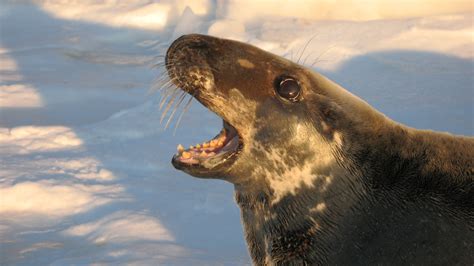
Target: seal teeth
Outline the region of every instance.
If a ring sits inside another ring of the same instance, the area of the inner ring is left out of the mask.
[[[189,152],[183,151],[181,157],[185,159],[187,159],[191,158],[191,153]]]
[[[179,144],[177,147],[177,151],[180,153],[184,151],[184,149],[183,145]]]
[[[203,143],[203,148],[209,148],[210,144],[208,142],[204,142],[206,143]]]

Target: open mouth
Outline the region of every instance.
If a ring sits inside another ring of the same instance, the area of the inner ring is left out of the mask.
[[[234,127],[224,120],[223,121],[223,127],[219,134],[211,140],[190,147],[186,150],[180,143],[177,148],[177,153],[173,156],[172,163],[177,169],[184,170],[194,170],[202,173],[212,170],[216,170],[216,168],[223,168],[230,165],[235,161],[236,157],[242,148],[242,143],[237,131]]]
[[[212,93],[219,92],[219,88],[215,88],[214,77],[215,67],[211,67],[206,57],[207,54],[212,48],[210,43],[196,35],[197,36],[183,36],[175,40],[168,49],[165,59],[165,63],[168,75],[174,85],[191,96],[210,110],[221,116],[226,111],[215,108],[226,108],[215,106],[212,101]],[[223,177],[237,158],[243,147],[242,139],[237,130],[228,122],[223,117],[223,127],[219,134],[212,139],[186,149],[182,144],[178,145],[177,152],[172,159],[172,163],[175,168],[197,177]]]

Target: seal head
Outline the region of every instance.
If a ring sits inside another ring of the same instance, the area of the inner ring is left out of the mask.
[[[174,156],[172,162],[175,167],[197,177],[209,177],[220,178],[236,183],[244,182],[248,171],[254,171],[249,165],[249,161],[257,161],[263,175],[283,173],[293,167],[304,165],[305,161],[329,161],[328,154],[338,145],[342,144],[342,135],[335,131],[335,124],[342,115],[351,112],[351,106],[364,109],[365,102],[358,101],[347,104],[353,96],[341,90],[333,89],[329,91],[324,88],[329,82],[334,87],[330,81],[297,64],[247,44],[200,35],[187,35],[175,40],[167,51],[166,62],[170,77],[176,85],[186,91],[223,119],[223,130],[214,139],[187,150],[182,150]],[[339,108],[336,101],[342,97],[347,109]]]

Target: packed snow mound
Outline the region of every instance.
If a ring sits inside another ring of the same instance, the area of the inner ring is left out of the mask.
[[[87,236],[93,242],[97,244],[108,242],[123,242],[141,240],[175,241],[174,237],[166,230],[160,222],[145,214],[126,211],[117,211],[97,221],[89,223],[73,226],[63,231],[63,234],[75,236]]]
[[[42,152],[47,151],[57,151],[79,147],[83,142],[73,131],[66,127],[56,126],[58,127],[43,127],[26,126],[22,127],[17,127],[12,129],[0,128],[0,146],[2,150],[1,154],[10,153],[27,154],[40,151]]]
[[[141,0],[134,0],[130,1],[120,0],[96,1],[92,0],[80,1],[45,0],[41,1],[35,1],[42,9],[56,17],[64,19],[78,20],[102,24],[115,27],[128,27],[149,30],[162,30],[170,24],[181,21],[180,17],[187,8],[191,9],[194,14],[205,17],[234,20],[244,23],[260,20],[265,17],[281,17],[311,20],[349,20],[354,21],[409,18],[436,15],[473,12],[474,8],[471,1],[467,0],[448,1],[428,0],[399,1],[391,0],[367,0],[363,1],[343,0],[334,1],[330,0],[296,0],[292,1],[282,0],[227,0],[222,1],[200,0],[180,0],[176,1],[166,0],[157,1]]]
[[[456,13],[465,13],[472,12],[474,8],[471,1],[467,0],[452,1],[424,0],[401,1],[391,0],[340,0],[336,1],[330,0],[295,0],[291,1],[281,0],[229,0],[222,2],[225,17],[242,21],[251,21],[259,19],[263,17],[287,17],[311,20],[343,20],[360,21],[384,19],[396,19],[438,15]]]
[[[195,14],[202,15],[206,15],[210,10],[210,0],[170,0],[160,1],[138,0],[119,0],[97,1],[93,0],[77,1],[51,0],[36,1],[45,11],[56,17],[64,19],[77,20],[107,25],[117,27],[126,27],[150,30],[163,30],[168,22],[172,22],[188,7],[192,9]]]
[[[112,188],[102,185],[87,186],[83,185],[66,185],[52,184],[46,181],[39,181],[35,182],[26,182],[18,183],[10,187],[0,187],[0,192],[2,195],[2,203],[0,206],[0,215],[18,216],[22,217],[30,215],[31,216],[40,215],[48,217],[50,219],[56,219],[71,215],[76,215],[87,211],[110,202],[110,197],[114,194],[122,191],[119,187]]]

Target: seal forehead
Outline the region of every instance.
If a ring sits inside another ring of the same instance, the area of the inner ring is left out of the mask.
[[[253,69],[255,66],[252,62],[247,59],[239,58],[238,60],[237,58],[237,63],[241,66],[248,69]]]

